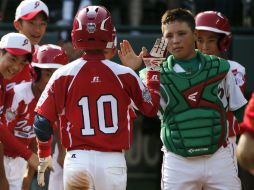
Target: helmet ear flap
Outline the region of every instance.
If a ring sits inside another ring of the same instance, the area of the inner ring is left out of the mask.
[[[221,51],[223,51],[224,52],[228,50],[230,46],[232,37],[232,35],[224,35],[224,37],[220,40],[219,45],[220,52]]]

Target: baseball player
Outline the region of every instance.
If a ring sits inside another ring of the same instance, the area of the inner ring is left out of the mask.
[[[211,55],[215,55],[219,57],[226,58],[225,52],[229,49],[231,42],[232,36],[231,32],[231,28],[228,20],[222,13],[213,11],[206,11],[200,13],[196,15],[195,19],[196,23],[197,39],[196,44],[198,49],[203,53]],[[235,159],[234,165],[237,169],[237,161],[235,152],[236,146],[236,136],[240,133],[240,128],[238,122],[234,116],[233,112],[228,111],[227,114],[227,119],[229,130],[229,140],[232,154]],[[245,80],[246,76],[245,69],[242,65],[237,62],[228,59],[230,65],[230,69],[233,74],[236,83],[240,88],[243,93],[246,85]],[[220,89],[219,95],[222,96],[224,92]]]
[[[34,127],[39,144],[39,152],[40,162],[38,180],[39,185],[44,185],[44,173],[46,168],[51,166],[50,150],[49,141],[53,132],[52,127],[52,123],[60,116],[60,120],[64,125],[61,124],[61,131],[62,143],[67,149],[64,165],[64,189],[68,190],[73,189],[82,189],[115,190],[126,189],[127,176],[126,163],[124,156],[124,151],[130,148],[132,135],[133,107],[134,104],[142,113],[151,116],[156,115],[158,109],[160,97],[159,86],[160,77],[159,66],[164,59],[164,53],[167,45],[167,41],[163,39],[158,40],[151,54],[144,57],[148,72],[147,75],[147,86],[144,85],[133,70],[105,59],[104,54],[104,49],[113,49],[116,32],[112,22],[111,15],[104,7],[98,6],[89,6],[81,9],[77,14],[74,20],[72,34],[72,41],[75,48],[86,50],[82,57],[57,70],[52,76],[37,105],[35,110],[37,114],[35,118]]]
[[[34,114],[35,116],[34,109],[39,98],[53,72],[57,69],[64,65],[68,63],[68,58],[65,52],[58,46],[50,44],[40,46],[36,51],[35,51],[31,65],[32,65],[34,69],[36,74],[36,78],[31,82],[26,82],[16,85],[12,89],[7,92],[6,96],[4,116],[4,120],[9,129],[18,140],[23,143],[24,147],[31,147],[34,153],[37,151],[36,146],[37,145],[33,128]],[[20,190],[22,187],[23,175],[24,177],[26,166],[26,161],[22,158],[14,151],[11,149],[5,149],[5,157],[4,159],[5,169],[10,188],[10,190]],[[35,170],[29,166],[28,174],[24,181],[23,188],[29,189],[30,184],[34,175]],[[19,168],[19,171],[15,170],[15,168]]]
[[[54,153],[52,157],[52,166],[54,169],[54,171],[50,173],[49,180],[48,190],[63,189],[63,165],[66,152],[66,150],[62,145],[60,141],[60,132],[58,129],[55,133],[56,145],[55,143]],[[115,55],[117,51],[117,40],[115,37],[114,46],[112,49],[105,49],[104,52],[105,59],[107,59],[112,60]],[[75,51],[81,51],[79,50],[75,49]],[[69,47],[72,49],[75,47]],[[136,114],[134,113],[133,113],[134,115]]]
[[[198,49],[203,53],[211,55],[215,55],[219,57],[226,58],[225,54],[228,50],[230,46],[232,38],[231,29],[230,24],[228,20],[222,13],[213,11],[206,11],[198,14],[195,19],[196,23],[197,36],[197,40],[196,44]],[[240,64],[236,61],[228,60],[230,65],[230,69],[234,76],[237,84],[243,92],[246,86],[245,80],[246,76],[245,68]],[[239,133],[240,128],[238,123],[232,112],[227,112],[227,116],[229,124],[229,138],[232,143],[233,141],[234,147],[236,143],[236,137]]]
[[[243,131],[243,134],[241,135],[239,140],[238,143],[236,151],[237,158],[241,166],[248,171],[253,175],[254,175],[254,151],[253,147],[254,143],[254,94],[253,92],[250,100],[246,108],[243,122],[241,123],[241,127]]]
[[[49,13],[48,7],[46,5],[43,1],[37,0],[23,0],[19,5],[16,10],[15,17],[13,24],[16,30],[20,33],[25,35],[30,41],[32,45],[32,50],[34,53],[34,50],[38,48],[38,45],[44,35],[46,31],[47,24]],[[30,64],[27,64],[24,68],[20,73],[10,80],[6,80],[6,86],[7,90],[11,89],[15,84],[18,84],[22,82],[32,81],[34,71]]]
[[[166,11],[162,17],[161,25],[163,36],[168,39],[168,50],[171,54],[163,64],[161,71],[161,93],[160,110],[159,114],[161,121],[161,137],[163,144],[163,151],[164,155],[162,167],[162,176],[161,185],[163,190],[186,190],[193,189],[197,190],[216,189],[238,190],[242,188],[237,174],[237,169],[233,163],[234,159],[230,152],[227,140],[228,135],[227,131],[228,127],[226,113],[227,110],[232,111],[239,121],[242,121],[243,112],[247,101],[244,97],[238,85],[236,85],[229,63],[224,59],[211,55],[206,55],[195,49],[196,34],[195,29],[195,21],[194,17],[188,10],[179,8]],[[133,51],[129,51],[130,53],[125,56],[120,57],[124,65],[134,68],[140,65],[140,58]],[[128,41],[123,41],[121,51],[125,51],[126,47],[132,49]],[[142,78],[146,76],[146,70],[141,70],[140,75]],[[126,58],[133,61],[128,62]]]
[[[23,69],[23,68],[32,57],[31,52],[32,50],[30,41],[22,34],[14,33],[10,33],[5,35],[1,38],[0,45],[0,69],[1,77],[0,84],[1,88],[0,97],[1,117],[4,108],[4,104],[6,92],[6,89],[4,84],[3,79],[10,79]],[[38,160],[37,155],[28,150],[27,148],[22,146],[20,142],[12,136],[7,127],[6,128],[2,122],[0,122],[0,137],[1,145],[0,152],[4,150],[2,144],[6,148],[12,149],[14,151],[22,157],[27,160],[30,165],[36,168],[39,163]],[[9,187],[3,167],[3,152],[0,155],[0,165],[1,171],[0,173],[1,189],[8,189]]]

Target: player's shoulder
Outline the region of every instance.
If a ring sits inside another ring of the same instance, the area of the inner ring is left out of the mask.
[[[239,63],[235,61],[231,60],[228,60],[228,61],[230,65],[230,69],[233,71],[242,72],[240,73],[245,73],[245,67]]]
[[[106,59],[101,61],[103,62],[102,63],[109,67],[116,75],[127,74],[135,75],[136,76],[135,70],[134,72],[131,68],[130,68],[123,65],[121,65],[113,61]]]
[[[12,101],[16,101],[18,102],[23,101],[27,104],[34,98],[34,94],[33,94],[31,86],[32,86],[32,82],[25,82],[14,86],[13,89],[13,91],[8,91],[11,93],[13,93],[13,98],[14,100]]]
[[[26,92],[26,91],[31,89],[32,82],[24,82],[19,84],[18,84],[13,87],[13,90],[15,94],[19,93],[23,93]]]
[[[82,58],[78,58],[80,59],[77,59],[59,68],[54,72],[53,77],[53,78],[57,78],[61,76],[65,76],[76,75],[86,62],[86,60],[85,62]]]

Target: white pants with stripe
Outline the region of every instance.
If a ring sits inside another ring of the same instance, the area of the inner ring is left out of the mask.
[[[217,152],[210,156],[202,156],[187,158],[180,156],[168,151],[164,148],[163,149],[164,154],[163,158],[162,173],[162,178],[161,185],[163,190],[241,190],[241,183],[238,174],[237,163],[235,162],[234,155],[230,146],[225,147],[221,147]]]
[[[84,184],[88,184],[88,190],[125,190],[127,182],[127,170],[126,161],[124,155],[124,153],[120,152],[104,152],[89,150],[73,150],[67,152],[64,163],[64,190],[71,190],[71,186],[81,187],[82,186],[87,186]]]

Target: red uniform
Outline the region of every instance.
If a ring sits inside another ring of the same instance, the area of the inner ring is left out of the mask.
[[[13,135],[26,147],[28,146],[33,138],[35,138],[35,134],[33,128],[34,115],[35,115],[34,111],[37,101],[34,96],[31,86],[32,82],[25,82],[27,83],[22,83],[13,87],[13,89],[12,89],[7,92],[5,104],[4,121],[5,121],[8,128]],[[5,155],[12,157],[16,157],[19,156],[16,152],[11,149],[5,149]]]
[[[130,148],[133,116],[133,103],[144,114],[148,116],[154,116],[157,114],[160,97],[159,91],[160,85],[159,81],[160,73],[153,71],[148,71],[147,79],[148,83],[146,88],[133,70],[104,59],[102,55],[93,56],[84,55],[83,59],[79,59],[59,69],[53,74],[37,105],[35,111],[54,123],[59,114],[66,125],[61,125],[62,144],[69,150],[76,149],[83,149],[103,151],[119,151]],[[42,157],[48,156],[49,153],[41,153]]]
[[[0,141],[4,143],[5,150],[6,149],[7,149],[11,150],[22,157],[27,160],[32,154],[32,153],[33,152],[28,149],[21,143],[11,134],[6,126],[1,122],[0,131]],[[6,89],[4,84],[3,79],[0,79],[1,86],[0,91],[0,99],[1,115],[2,117],[4,105],[4,99],[6,96]]]
[[[248,131],[254,138],[254,93],[252,93],[252,96],[245,110],[245,113],[243,123],[242,121],[241,126],[243,130],[244,131]]]

